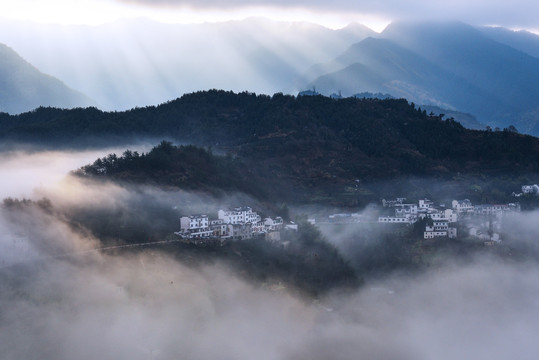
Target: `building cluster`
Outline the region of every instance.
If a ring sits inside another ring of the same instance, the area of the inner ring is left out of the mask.
[[[384,223],[397,223],[412,224],[421,219],[427,218],[431,220],[427,222],[424,233],[424,238],[428,239],[436,237],[446,236],[454,239],[457,235],[457,230],[455,224],[457,221],[457,211],[453,209],[439,208],[435,207],[433,202],[427,199],[419,200],[418,204],[412,203],[405,203],[406,198],[398,198],[394,200],[382,200],[383,207],[394,208],[394,216],[380,216],[377,222]]]
[[[473,216],[485,216],[498,217],[508,212],[516,212],[520,211],[520,205],[514,203],[498,205],[489,204],[473,205],[470,200],[453,200],[449,209],[443,205],[435,206],[433,202],[427,199],[419,200],[418,204],[412,203],[406,203],[406,198],[398,198],[394,200],[382,200],[383,207],[394,209],[394,215],[390,216],[380,216],[377,222],[384,223],[390,223],[413,224],[419,220],[427,218],[424,234],[424,239],[431,239],[437,237],[444,237],[455,238],[457,235],[457,223],[464,219],[468,219]]]
[[[522,196],[523,195],[531,195],[535,194],[535,195],[539,196],[539,185],[535,184],[531,185],[523,185],[521,188],[521,193],[517,193],[519,194],[513,192],[513,196],[518,197]]]
[[[248,206],[225,210],[219,210],[216,219],[211,219],[206,215],[198,215],[184,216],[180,218],[180,231],[174,233],[184,239],[197,239],[240,240],[252,238],[253,236],[265,234],[270,238],[276,238],[278,234],[270,234],[279,231],[285,227],[282,217],[279,217],[262,219],[256,212],[253,212],[251,207],[246,207]],[[297,226],[293,224],[285,226],[297,230]]]

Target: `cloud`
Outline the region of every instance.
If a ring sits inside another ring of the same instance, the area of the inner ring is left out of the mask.
[[[318,302],[298,297],[284,290],[277,291],[245,282],[234,272],[222,265],[195,267],[182,264],[160,252],[146,251],[131,255],[99,255],[61,259],[0,270],[0,302],[3,310],[0,323],[0,346],[4,359],[88,359],[111,358],[150,359],[212,359],[219,358],[275,360],[375,358],[380,359],[451,359],[472,357],[476,359],[533,359],[539,349],[536,339],[539,328],[539,272],[537,266],[502,264],[496,261],[481,259],[466,265],[449,265],[410,277],[395,276],[368,285],[356,293],[331,295]],[[4,234],[10,228],[2,227]]]
[[[494,24],[509,26],[524,26],[539,27],[535,14],[539,11],[539,4],[531,0],[517,0],[516,2],[479,0],[471,1],[458,0],[449,2],[418,0],[404,1],[390,0],[381,1],[371,0],[354,1],[346,0],[338,0],[330,2],[317,0],[313,1],[303,0],[286,1],[282,0],[234,0],[230,1],[208,0],[199,1],[185,0],[118,0],[126,3],[139,4],[157,7],[161,6],[190,8],[200,10],[219,10],[226,11],[247,8],[263,7],[268,8],[296,8],[314,12],[327,13],[342,13],[371,14],[394,20],[411,19],[447,19],[464,21],[479,25]]]
[[[58,208],[131,208],[137,216],[145,216],[144,208],[135,209],[139,204],[155,202],[166,209],[177,202],[185,209],[202,209],[209,206],[210,199],[188,193],[169,193],[150,188],[121,188],[110,185],[99,185],[68,179],[69,186],[65,184],[46,193],[52,200],[52,208],[45,203],[21,203],[18,208],[0,211],[0,260],[4,262],[0,269],[0,351],[3,359],[157,359],[244,359],[279,360],[372,358],[381,359],[445,359],[466,358],[497,360],[510,358],[534,359],[539,349],[536,339],[539,329],[539,268],[536,262],[512,262],[486,257],[467,262],[449,262],[412,275],[395,275],[369,282],[356,292],[331,294],[317,300],[301,297],[292,289],[277,290],[245,281],[244,277],[222,264],[198,265],[182,263],[166,253],[167,249],[117,253],[113,255],[96,252],[80,254],[85,250],[99,246],[99,239],[73,224]],[[531,241],[536,237],[537,212],[510,219],[510,226],[519,226],[519,236]],[[56,256],[68,252],[71,256]]]

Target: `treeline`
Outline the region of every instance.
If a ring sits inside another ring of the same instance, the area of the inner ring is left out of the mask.
[[[271,172],[282,173],[281,168],[291,169],[286,176],[316,182],[326,179],[386,178],[404,175],[442,175],[454,172],[467,173],[537,173],[539,169],[539,139],[509,131],[480,131],[468,130],[452,119],[442,121],[442,116],[432,116],[403,99],[333,99],[321,96],[305,96],[297,97],[280,94],[271,96],[213,90],[184,95],[180,98],[158,106],[139,108],[123,112],[103,112],[95,108],[66,110],[43,108],[16,116],[0,115],[0,138],[4,141],[20,141],[49,146],[80,146],[127,143],[135,139],[156,138],[208,147],[236,155],[248,162],[253,162]]]
[[[225,192],[241,192],[249,194],[261,199],[267,198],[268,192],[262,185],[267,182],[254,171],[246,166],[241,160],[228,156],[216,156],[209,150],[191,145],[185,146],[176,146],[169,142],[163,141],[147,153],[140,154],[136,151],[127,150],[120,156],[110,154],[103,158],[99,158],[91,164],[85,166],[74,172],[75,175],[87,177],[109,179],[131,183],[138,183],[159,185],[165,187],[174,187],[189,190],[201,191],[215,195],[219,195]]]

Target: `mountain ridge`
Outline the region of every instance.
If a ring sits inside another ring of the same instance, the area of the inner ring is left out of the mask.
[[[468,130],[452,119],[442,120],[441,116],[431,116],[403,99],[335,99],[319,96],[304,96],[296,97],[279,94],[271,96],[213,90],[189,94],[156,107],[139,108],[123,112],[104,112],[94,108],[66,110],[43,108],[16,116],[0,115],[0,138],[5,145],[11,142],[49,147],[62,146],[67,148],[127,143],[138,140],[164,138],[178,142],[213,148],[217,151],[247,159],[258,167],[268,176],[279,174],[302,186],[318,184],[347,183],[361,178],[372,179],[393,178],[404,175],[427,176],[451,176],[455,173],[494,174],[506,173],[523,174],[539,172],[539,138],[507,131],[486,131]]]
[[[272,21],[267,19],[249,18],[245,20],[203,24],[164,24],[148,20],[133,20],[92,27],[82,26],[22,25],[18,22],[0,23],[0,42],[9,43],[41,70],[55,76],[96,99],[104,110],[124,110],[139,106],[155,105],[177,97],[183,94],[204,89],[219,88],[236,91],[255,91],[260,93],[295,92],[305,80],[301,76],[303,69],[314,63],[329,60],[333,54],[345,50],[347,46],[375,33],[371,29],[355,26],[334,30],[316,24]]]
[[[325,82],[335,88],[325,90],[329,93],[346,86],[352,93],[364,91],[393,93],[394,95],[406,97],[415,102],[446,107],[475,115],[479,121],[491,126],[507,127],[512,124],[526,132],[538,135],[539,118],[535,116],[539,108],[539,100],[534,96],[539,82],[539,59],[509,45],[497,41],[486,35],[484,30],[459,22],[396,22],[391,24],[375,39],[368,38],[352,46],[330,63],[326,63],[326,70],[332,71],[314,79],[308,86],[316,86],[321,90],[320,81]],[[391,81],[404,85],[390,91],[387,85],[388,79],[381,77],[377,84],[362,84],[361,78],[373,75],[347,69],[354,63],[370,64],[368,72],[388,75],[395,73]],[[387,46],[381,46],[384,40],[391,41],[395,49],[400,49],[401,58],[390,67],[377,65],[390,62],[396,52],[387,52]],[[402,74],[396,74],[396,70],[414,69],[416,77],[403,78]],[[433,98],[431,104],[414,97],[414,91],[421,96]],[[369,42],[379,44],[377,48],[365,46]],[[431,79],[431,83],[425,83],[425,79]],[[409,95],[405,92],[407,88],[411,91]],[[403,56],[404,51],[408,51],[407,56]],[[318,66],[323,70],[325,66]]]
[[[97,104],[85,95],[79,92],[69,88],[59,80],[53,77],[42,73],[21,57],[11,48],[4,44],[0,44],[0,111],[11,113],[20,113],[34,109],[40,106],[52,106],[66,108],[89,106],[94,106]]]

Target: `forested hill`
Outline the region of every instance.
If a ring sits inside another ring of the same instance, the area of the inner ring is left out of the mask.
[[[138,108],[124,112],[103,112],[94,108],[67,110],[44,108],[16,116],[0,115],[0,138],[3,142],[20,141],[43,145],[72,147],[96,144],[124,142],[128,143],[134,139],[157,138],[211,147],[217,152],[226,152],[242,158],[253,166],[265,169],[270,173],[283,174],[290,178],[300,178],[302,182],[336,179],[374,178],[393,177],[405,174],[424,175],[459,173],[539,173],[539,139],[505,129],[501,131],[476,131],[464,129],[458,122],[428,115],[405,100],[349,99],[338,100],[320,96],[310,97],[296,97],[279,94],[271,96],[213,90],[185,95],[179,99],[154,107]]]

